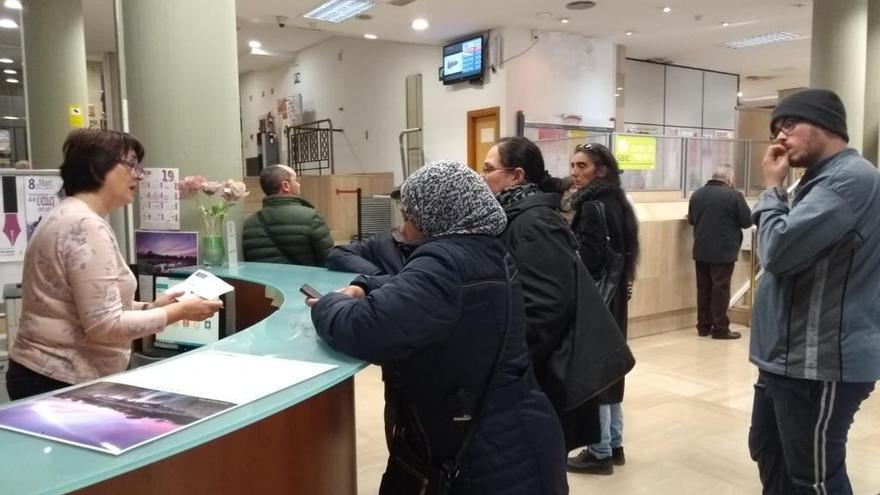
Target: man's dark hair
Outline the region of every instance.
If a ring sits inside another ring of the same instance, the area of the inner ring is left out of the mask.
[[[260,175],[260,185],[265,195],[270,196],[276,194],[280,191],[283,182],[291,178],[291,173],[289,168],[280,164],[274,164],[263,169]]]
[[[63,191],[67,197],[82,192],[89,192],[98,190],[103,185],[106,175],[124,159],[130,151],[134,151],[140,163],[145,155],[143,144],[133,135],[119,131],[96,129],[79,129],[71,132],[67,137],[62,148],[64,156],[63,162],[60,167],[60,172],[63,182]]]

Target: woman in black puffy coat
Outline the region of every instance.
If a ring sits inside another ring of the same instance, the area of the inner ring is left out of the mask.
[[[330,347],[352,356],[378,364],[395,363],[399,371],[401,411],[389,462],[379,493],[401,495],[419,491],[403,487],[395,476],[400,445],[436,469],[450,465],[472,428],[475,433],[462,458],[451,492],[457,495],[486,494],[558,495],[568,493],[562,430],[550,402],[537,385],[526,346],[523,300],[516,268],[497,237],[506,225],[504,213],[481,178],[462,164],[439,161],[417,170],[402,187],[401,200],[405,221],[402,231],[407,242],[418,244],[397,276],[359,277],[347,288],[312,302],[312,318],[319,335]],[[495,378],[490,380],[495,359],[499,359]],[[486,391],[486,409],[480,408]]]

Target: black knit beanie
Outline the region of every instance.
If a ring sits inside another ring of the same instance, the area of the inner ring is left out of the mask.
[[[845,107],[839,96],[830,90],[820,89],[806,89],[792,94],[782,99],[777,105],[772,114],[770,129],[772,133],[776,124],[781,118],[792,117],[799,118],[819,126],[840,136],[847,142],[849,141],[847,130],[846,115]]]

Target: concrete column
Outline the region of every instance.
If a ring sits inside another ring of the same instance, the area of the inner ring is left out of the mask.
[[[867,54],[865,64],[866,70],[865,89],[863,155],[876,166],[880,161],[880,62],[880,11],[880,0],[868,0],[867,25]]]
[[[865,106],[866,57],[867,35],[867,0],[814,0],[813,8],[810,81],[810,87],[830,89],[836,92],[846,105],[848,130],[850,138],[850,146],[862,152]]]
[[[181,176],[200,174],[215,180],[242,179],[239,91],[238,86],[236,13],[234,0],[118,0],[122,18],[121,41],[122,64],[125,75],[123,87],[123,111],[126,105],[130,131],[144,142],[146,148],[145,167],[179,167]],[[201,230],[201,218],[192,203],[183,202],[181,228],[187,230]],[[232,208],[229,218],[240,224],[241,206]]]
[[[88,100],[82,0],[28,0],[22,12],[24,55],[24,78],[27,102],[29,154],[33,168],[40,169],[58,168],[62,160],[61,148],[64,140],[72,128],[87,125],[87,104]],[[83,113],[77,118],[70,115],[73,106]]]

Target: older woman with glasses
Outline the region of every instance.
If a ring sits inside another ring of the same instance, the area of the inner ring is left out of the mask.
[[[73,130],[63,145],[64,160],[60,168],[65,198],[43,218],[29,242],[23,265],[22,312],[18,334],[11,350],[6,384],[10,399],[19,399],[120,372],[127,368],[132,340],[159,332],[167,325],[182,320],[201,321],[213,315],[223,304],[219,301],[191,300],[177,303],[174,298],[180,294],[165,294],[152,303],[134,302],[137,281],[119,250],[113,231],[104,217],[132,202],[143,172],[140,162],[144,155],[143,145],[133,136],[119,131],[90,130]]]

